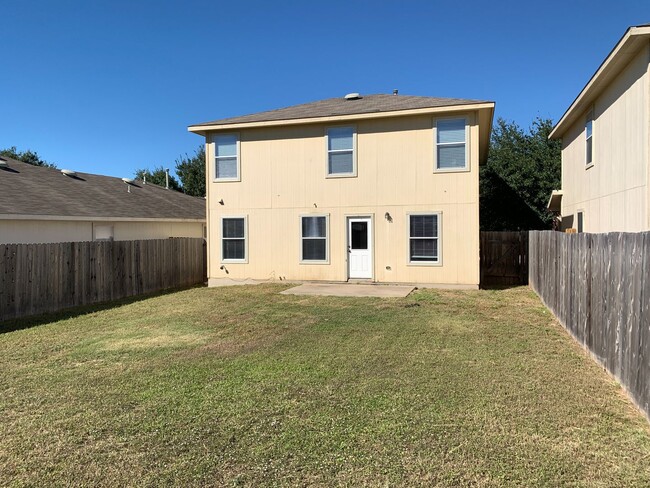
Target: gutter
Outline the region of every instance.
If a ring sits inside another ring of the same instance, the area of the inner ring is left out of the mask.
[[[129,222],[164,222],[205,223],[207,219],[175,218],[149,218],[127,217],[83,216],[67,216],[45,215],[21,214],[0,214],[0,221],[5,220],[33,220],[56,221],[62,220],[65,221],[107,221],[114,222],[118,221]]]

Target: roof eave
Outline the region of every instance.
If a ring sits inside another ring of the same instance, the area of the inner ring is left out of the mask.
[[[368,119],[407,116],[411,115],[432,114],[444,112],[463,112],[471,110],[490,109],[494,109],[495,102],[475,102],[467,104],[448,105],[437,107],[433,107],[394,111],[363,113],[346,115],[339,115],[320,117],[314,117],[294,119],[283,119],[279,120],[224,124],[208,124],[192,125],[188,127],[188,131],[205,136],[209,131],[228,130],[250,128],[323,123]]]
[[[547,210],[557,212],[561,211],[561,202],[563,195],[563,190],[552,190],[549,200],[547,204]]]
[[[650,26],[640,26],[636,27],[630,27],[602,63],[566,111],[550,133],[549,139],[559,139],[577,118],[588,109],[589,105],[607,83],[625,67],[641,46],[644,41],[650,40]]]
[[[486,164],[488,159],[492,127],[495,108],[495,103],[492,103],[490,107],[478,111],[478,118],[479,128],[484,125],[488,128],[484,131],[479,131],[479,165]]]

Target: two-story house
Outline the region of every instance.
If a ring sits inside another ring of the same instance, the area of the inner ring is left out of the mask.
[[[486,161],[494,109],[494,102],[399,95],[363,95],[355,94],[244,116],[224,119],[190,126],[188,130],[206,137],[207,186],[208,280],[212,286],[233,280],[318,280],[329,281],[366,280],[378,282],[413,283],[476,288],[479,282],[479,164]]]
[[[602,232],[621,231],[636,232],[650,230],[650,173],[649,169],[650,125],[650,24],[629,28],[555,126],[549,137],[562,139],[562,189],[552,193],[548,208],[561,216],[562,229],[574,228],[579,232]]]

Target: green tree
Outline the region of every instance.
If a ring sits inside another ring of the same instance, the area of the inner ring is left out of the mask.
[[[513,230],[550,229],[552,224],[552,216],[547,210],[546,206],[552,190],[560,188],[561,180],[561,142],[557,140],[549,140],[548,136],[553,128],[552,120],[537,117],[533,122],[529,130],[525,131],[514,122],[499,118],[492,132],[490,150],[487,164],[480,169],[480,196],[481,230]]]
[[[205,150],[202,144],[192,156],[188,155],[182,156],[176,160],[176,172],[181,182],[184,193],[198,197],[204,197],[206,193],[205,160]]]
[[[146,179],[146,184],[154,184],[159,186],[166,187],[166,174],[163,166],[159,166],[152,169],[138,169],[135,174],[136,178],[142,180]],[[181,191],[181,186],[177,179],[171,174],[169,176],[169,188],[174,190]]]
[[[35,151],[27,150],[22,152],[17,150],[16,146],[11,147],[6,149],[0,150],[0,156],[3,156],[17,160],[30,164],[38,166],[42,166],[56,169],[58,167],[54,164],[41,159]]]

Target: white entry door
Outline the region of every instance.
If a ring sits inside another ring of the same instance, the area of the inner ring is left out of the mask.
[[[373,267],[372,250],[372,222],[370,217],[350,217],[348,220],[348,247],[349,279],[371,279]]]

